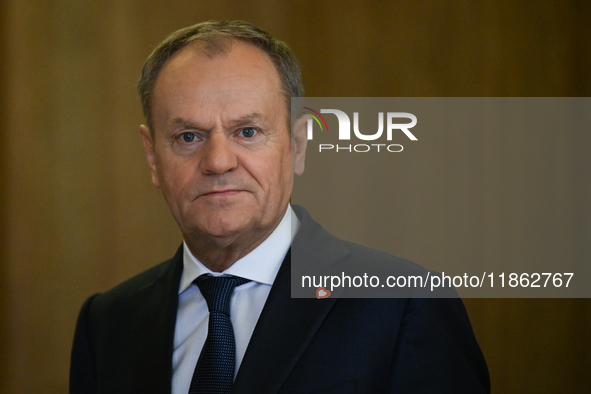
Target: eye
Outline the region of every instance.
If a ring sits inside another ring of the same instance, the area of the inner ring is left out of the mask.
[[[194,142],[197,138],[195,134],[187,132],[181,134],[181,140],[184,142],[189,143]]]
[[[239,135],[248,138],[250,138],[257,134],[257,130],[251,127],[245,127],[240,131]]]

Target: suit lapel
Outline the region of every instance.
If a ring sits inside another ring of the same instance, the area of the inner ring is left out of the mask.
[[[131,321],[134,326],[130,331],[136,333],[132,339],[136,343],[137,357],[134,365],[142,365],[141,373],[143,392],[150,393],[170,393],[172,377],[172,360],[174,348],[174,334],[178,304],[178,289],[183,265],[182,245],[173,258],[164,264],[162,273],[150,284],[141,289],[135,294],[137,309],[134,313],[138,318]]]
[[[334,304],[335,299],[292,299],[290,293],[291,259],[288,253],[278,274],[250,341],[233,387],[232,393],[251,394],[273,393],[277,392],[286,379]]]
[[[292,248],[286,256],[278,273],[264,308],[252,336],[234,384],[232,393],[248,394],[277,393],[289,375],[335,303],[337,298],[330,298],[319,300],[315,298],[291,298],[291,267]],[[301,245],[306,245],[305,249],[313,251],[305,256],[318,265],[329,265],[345,256],[348,252],[341,241],[331,236],[312,220],[302,207],[293,207],[301,221],[300,229],[293,243],[293,248],[300,250]]]

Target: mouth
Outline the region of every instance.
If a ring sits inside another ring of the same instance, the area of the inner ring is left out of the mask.
[[[198,197],[228,197],[236,195],[244,191],[245,190],[233,189],[228,189],[226,190],[213,190],[202,194]]]

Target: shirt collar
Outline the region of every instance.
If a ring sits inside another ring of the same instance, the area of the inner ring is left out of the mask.
[[[210,274],[214,276],[229,275],[243,277],[252,281],[268,285],[272,285],[279,269],[295,235],[299,227],[299,221],[289,204],[285,215],[274,231],[257,247],[247,255],[238,260],[227,269],[221,273],[213,272],[203,265],[191,252],[185,242],[183,242],[184,255],[183,258],[183,270],[179,290],[179,294],[185,291],[193,282],[197,278],[203,274]]]

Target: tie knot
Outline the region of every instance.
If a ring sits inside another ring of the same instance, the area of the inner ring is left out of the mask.
[[[232,276],[212,276],[208,274],[199,276],[195,281],[207,303],[210,312],[221,312],[230,315],[230,299],[235,288],[250,281],[250,280],[244,278]]]

